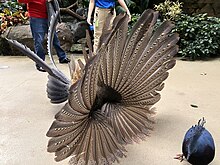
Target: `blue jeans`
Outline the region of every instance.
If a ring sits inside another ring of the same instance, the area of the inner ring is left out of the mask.
[[[30,20],[30,26],[32,34],[34,41],[34,45],[35,53],[43,60],[45,60],[45,51],[43,45],[44,40],[45,36],[48,32],[48,19],[40,18],[35,18],[31,17]],[[64,60],[66,57],[66,55],[63,49],[61,48],[59,40],[57,34],[55,33],[53,41],[53,45],[56,51],[60,61]]]

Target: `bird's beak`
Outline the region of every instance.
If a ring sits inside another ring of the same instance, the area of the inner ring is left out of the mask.
[[[186,159],[189,160],[189,158],[191,155],[192,154],[188,153]]]

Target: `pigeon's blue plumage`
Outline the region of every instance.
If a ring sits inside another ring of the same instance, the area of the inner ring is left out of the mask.
[[[214,158],[215,154],[215,147],[213,138],[211,134],[203,127],[205,123],[204,117],[203,119],[199,120],[198,125],[192,126],[186,133],[183,142],[182,149],[183,155],[187,160],[190,163],[194,165],[206,165],[210,163]]]

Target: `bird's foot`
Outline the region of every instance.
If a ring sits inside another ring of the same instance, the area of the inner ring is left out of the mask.
[[[176,159],[180,160],[181,163],[184,159],[184,158],[183,154],[178,154],[173,158]]]

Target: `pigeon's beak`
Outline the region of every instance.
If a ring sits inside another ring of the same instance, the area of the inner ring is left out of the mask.
[[[188,161],[189,157],[189,153],[186,158]]]
[[[191,153],[188,153],[186,158],[188,161],[191,155]]]

